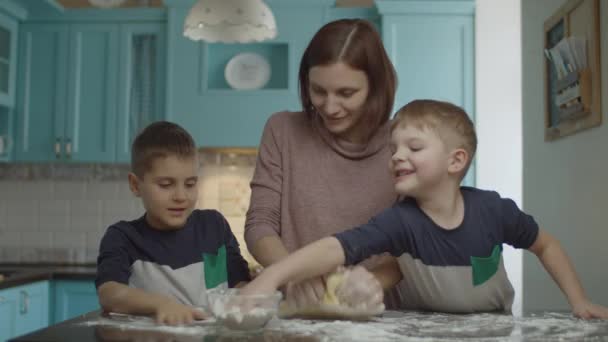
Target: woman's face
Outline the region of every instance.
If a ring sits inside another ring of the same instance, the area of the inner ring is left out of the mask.
[[[369,84],[367,76],[363,71],[355,69],[341,62],[331,64],[315,66],[309,70],[309,91],[311,102],[322,119],[325,126],[331,133],[344,140],[355,143],[362,143],[366,138],[366,128],[362,119],[363,114],[362,109],[369,92]]]

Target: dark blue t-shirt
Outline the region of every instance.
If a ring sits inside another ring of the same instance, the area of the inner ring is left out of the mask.
[[[206,303],[203,253],[216,254],[221,246],[226,246],[226,264],[228,272],[228,285],[232,287],[242,281],[250,281],[247,263],[240,253],[239,245],[224,217],[216,210],[194,210],[182,229],[167,231],[160,231],[149,226],[144,216],[134,221],[121,221],[109,227],[101,240],[100,251],[97,262],[96,287],[108,281],[115,281],[152,292],[165,294],[174,297],[182,303],[201,306]]]
[[[506,243],[517,248],[529,248],[536,240],[539,229],[533,218],[520,210],[512,200],[501,198],[496,192],[461,186],[464,203],[464,217],[460,226],[449,230],[440,227],[421,210],[414,199],[409,197],[371,219],[367,224],[335,235],[343,247],[347,265],[354,265],[372,255],[388,252],[397,258],[404,278],[399,287],[405,308],[458,312],[510,310],[513,298],[513,291],[505,272],[501,256],[502,244]]]

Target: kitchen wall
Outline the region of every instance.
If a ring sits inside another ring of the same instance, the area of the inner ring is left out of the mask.
[[[608,2],[600,1],[601,38],[602,100],[602,125],[553,142],[544,142],[544,86],[543,23],[566,1],[544,0],[522,1],[523,101],[523,207],[534,216],[547,231],[558,238],[572,259],[589,296],[600,304],[608,305],[608,292],[605,287],[608,281],[606,244],[608,240],[608,228],[606,219],[608,184],[606,173],[608,166],[608,113]],[[533,255],[526,253],[523,264],[524,311],[546,310],[568,310],[567,302]]]
[[[476,93],[475,97],[476,127],[479,142],[476,157],[476,187],[496,190],[504,197],[512,198],[521,208],[522,204],[522,121],[521,76],[522,63],[521,58],[521,0],[476,0],[475,40],[476,44],[475,64],[476,76]],[[503,256],[506,269],[510,280],[515,290],[515,296],[512,310],[514,315],[522,315],[523,272],[522,251],[504,245]]]
[[[125,177],[95,180],[89,167],[70,169],[59,167],[45,174],[31,174],[43,169],[47,170],[48,166],[31,166],[1,165],[3,173],[0,179],[0,262],[95,262],[100,238],[107,227],[118,220],[138,218],[143,212],[141,204],[129,191]]]
[[[28,262],[93,263],[97,255],[100,238],[109,225],[119,220],[128,220],[140,217],[144,211],[139,199],[134,197],[128,187],[126,176],[128,172],[128,166],[72,165],[34,165],[0,164],[0,262]],[[201,151],[200,199],[196,207],[218,209],[225,215],[238,240],[243,241],[244,216],[249,203],[249,184],[255,163],[254,149],[244,154],[233,154]],[[242,241],[241,246],[246,259],[251,260]]]

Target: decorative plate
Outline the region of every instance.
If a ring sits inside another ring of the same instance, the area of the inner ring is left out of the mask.
[[[244,90],[250,90],[263,88],[269,81],[271,73],[271,67],[265,57],[255,53],[240,53],[231,58],[227,64],[225,70],[225,78],[227,82],[233,89]]]

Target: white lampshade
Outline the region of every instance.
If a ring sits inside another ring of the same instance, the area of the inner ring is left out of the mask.
[[[126,1],[124,0],[88,0],[90,4],[97,7],[104,8],[108,8],[117,7],[121,5]]]
[[[194,40],[204,40],[208,42],[241,43],[271,39],[276,38],[277,30],[275,19],[269,7],[261,0],[198,0],[187,15],[184,26],[184,36]]]

